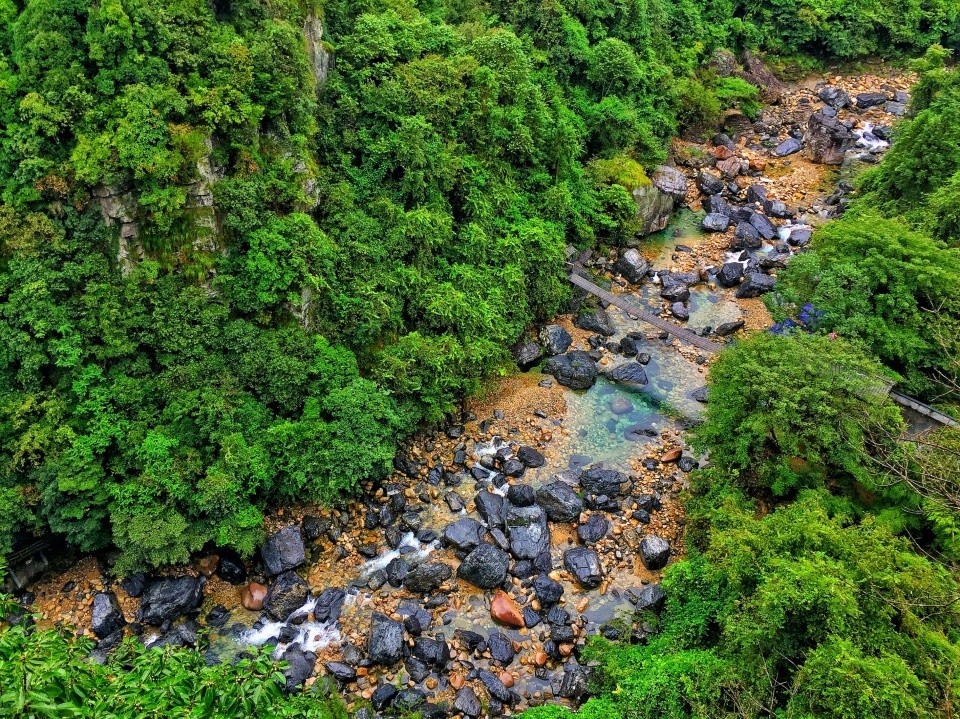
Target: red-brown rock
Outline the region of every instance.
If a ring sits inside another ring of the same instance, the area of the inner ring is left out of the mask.
[[[253,611],[258,611],[262,609],[267,592],[267,587],[256,582],[251,582],[242,590],[241,599],[241,603],[244,608]]]
[[[497,590],[491,602],[491,607],[490,612],[493,619],[498,622],[507,626],[515,628],[522,628],[524,624],[522,612],[518,604],[511,597],[501,590]]]
[[[682,448],[675,448],[664,453],[660,458],[660,462],[665,463],[676,462],[681,456],[682,452]]]

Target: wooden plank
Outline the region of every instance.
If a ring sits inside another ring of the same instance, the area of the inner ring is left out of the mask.
[[[614,295],[574,272],[569,275],[569,282],[591,293],[603,300],[624,310],[633,316],[675,336],[684,341],[706,352],[715,353],[722,349],[722,345],[713,342],[652,314],[644,309],[640,305],[621,296]]]

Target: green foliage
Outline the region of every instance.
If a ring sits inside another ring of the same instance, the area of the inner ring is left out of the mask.
[[[93,644],[89,639],[71,640],[55,630],[30,631],[21,626],[0,626],[0,671],[6,679],[0,685],[0,714],[33,719],[44,717],[94,717],[109,719],[187,717],[199,719],[229,719],[252,716],[301,717],[312,719],[346,719],[347,714],[339,699],[316,690],[290,696],[284,693],[282,668],[265,653],[236,662],[208,666],[202,652],[184,648],[147,650],[136,640],[127,640],[103,666],[87,657]]]
[[[644,645],[618,645],[596,639],[590,656],[600,661],[601,695],[585,704],[577,716],[701,718],[738,716],[833,717],[838,719],[948,716],[957,709],[954,674],[960,662],[960,649],[955,640],[957,583],[947,570],[913,551],[909,545],[867,514],[857,521],[849,503],[832,498],[823,490],[805,490],[794,503],[763,516],[735,490],[719,497],[716,491],[694,504],[694,519],[712,527],[705,541],[685,560],[668,568],[663,584],[669,596],[661,632]]]
[[[885,398],[882,368],[843,341],[812,335],[781,337],[770,334],[757,334],[723,353],[710,372],[710,401],[705,422],[695,430],[695,443],[702,449],[710,449],[713,464],[751,487],[769,487],[778,496],[804,486],[819,486],[829,478],[847,477],[864,482],[870,478],[862,458],[870,450],[869,428],[876,424],[895,432],[899,426],[898,413]]]
[[[960,319],[960,306],[955,290],[960,279],[960,251],[946,248],[922,232],[912,231],[900,221],[886,219],[870,211],[853,212],[819,230],[814,236],[813,251],[800,256],[778,278],[777,292],[768,302],[778,319],[795,315],[804,304],[811,303],[824,315],[817,321],[821,330],[862,342],[872,354],[903,376],[906,390],[922,394],[931,390],[930,374],[947,368],[946,357],[956,356],[957,324]]]

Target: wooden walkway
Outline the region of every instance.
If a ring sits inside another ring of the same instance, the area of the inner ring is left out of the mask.
[[[708,353],[714,354],[720,351],[724,345],[713,342],[675,324],[655,315],[644,309],[637,303],[621,295],[615,295],[599,287],[577,272],[585,272],[577,263],[573,263],[573,270],[569,276],[569,281],[574,285],[583,289],[608,303],[619,307],[632,316],[650,324]],[[894,390],[889,382],[881,380],[886,386],[890,399],[897,404],[930,420],[938,425],[960,428],[960,423],[944,413],[917,400]]]
[[[605,301],[622,309],[631,315],[675,336],[684,341],[708,353],[715,353],[721,350],[722,345],[715,343],[673,323],[659,317],[645,310],[638,304],[622,296],[615,295],[603,289],[574,272],[569,275],[570,282]]]

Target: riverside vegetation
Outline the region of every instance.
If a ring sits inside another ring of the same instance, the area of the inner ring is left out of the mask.
[[[0,0],[0,196],[0,552],[24,533],[54,531],[80,551],[117,547],[119,573],[184,561],[208,542],[249,554],[261,543],[264,507],[296,499],[335,500],[388,473],[398,441],[422,423],[438,420],[500,367],[527,326],[555,315],[566,300],[564,247],[618,244],[637,232],[631,189],[642,186],[680,128],[716,124],[728,106],[755,113],[760,93],[741,79],[716,77],[705,62],[721,47],[853,60],[879,51],[918,56],[932,43],[958,46],[957,8],[948,0],[854,3],[660,1],[560,3],[259,2]],[[813,335],[758,336],[725,353],[711,371],[711,403],[698,439],[714,466],[699,476],[689,505],[688,558],[667,571],[668,605],[647,645],[593,642],[598,682],[584,716],[950,716],[956,709],[958,532],[953,431],[945,430],[932,448],[904,442],[898,416],[864,390],[862,376],[893,371],[920,397],[953,400],[957,386],[960,259],[960,80],[939,45],[924,56],[909,113],[886,160],[864,175],[858,199],[782,272],[769,306],[782,321],[810,302],[819,311]],[[28,716],[244,716],[249,714],[327,716],[342,711],[318,691],[288,699],[267,657],[208,668],[189,650],[146,652],[127,646],[102,666],[86,662],[86,646],[23,623],[0,630],[0,675],[17,679],[0,689],[0,710]]]

